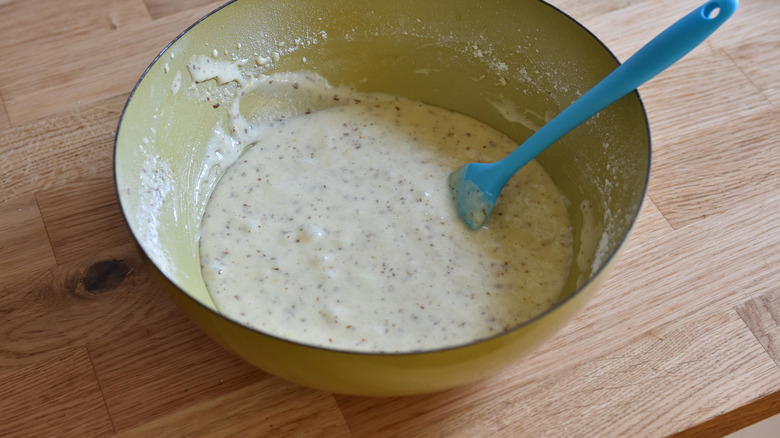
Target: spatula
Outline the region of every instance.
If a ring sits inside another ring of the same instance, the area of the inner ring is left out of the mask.
[[[508,156],[496,163],[468,163],[450,174],[448,181],[458,214],[472,230],[480,229],[490,214],[502,189],[516,172],[559,139],[600,111],[640,86],[673,64],[701,43],[734,13],[738,5],[738,0],[711,0],[691,12],[658,35],[586,93],[536,132]]]

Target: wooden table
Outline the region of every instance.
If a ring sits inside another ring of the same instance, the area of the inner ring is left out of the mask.
[[[652,179],[645,207],[614,275],[578,318],[544,347],[494,377],[472,386],[426,396],[389,399],[348,397],[305,389],[268,375],[231,356],[196,329],[169,301],[144,267],[117,205],[112,178],[112,144],[119,115],[134,83],[151,60],[177,33],[221,3],[203,0],[0,0],[0,158],[0,436],[296,436],[361,437],[394,436],[604,436],[721,435],[780,412],[780,153],[780,8],[778,0],[744,0],[736,15],[706,43],[641,90],[652,127],[654,146]],[[586,25],[623,59],[702,0],[557,0],[552,2]]]

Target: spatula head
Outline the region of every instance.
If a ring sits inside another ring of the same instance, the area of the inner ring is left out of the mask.
[[[488,165],[476,163],[471,163],[463,166],[450,174],[448,178],[448,182],[452,198],[455,203],[457,212],[466,225],[473,230],[477,230],[481,228],[494,207],[498,193],[494,195],[480,186],[480,174],[487,169]]]

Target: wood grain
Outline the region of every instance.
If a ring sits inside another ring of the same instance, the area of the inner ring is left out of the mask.
[[[615,55],[619,60],[624,61],[662,31],[695,7],[700,6],[702,2],[687,7],[674,0],[653,1],[643,0],[599,1],[585,8],[575,0],[566,0],[562,2],[553,2],[554,5],[561,5],[563,11],[568,13],[602,41]],[[692,53],[706,49],[701,46],[695,49]]]
[[[170,314],[168,318],[155,324],[124,331],[115,331],[107,336],[92,339],[88,345],[104,398],[116,430],[121,431],[144,423],[181,408],[231,392],[253,383],[271,380],[269,387],[278,385],[278,381],[228,353],[212,341],[181,314]]]
[[[751,400],[754,394],[766,395],[780,388],[780,370],[752,340],[752,335],[735,312],[730,311],[680,325],[662,327],[635,338],[628,347],[587,361],[542,380],[515,383],[499,378],[471,387],[425,397],[368,401],[353,397],[337,397],[355,437],[395,436],[424,437],[436,435],[448,436],[587,436],[597,430],[601,436],[663,436],[694,425],[701,418],[711,418]],[[742,349],[742,355],[734,356],[722,354],[733,348]],[[725,331],[732,335],[727,338],[715,334]],[[623,400],[618,409],[614,404],[614,400]],[[731,390],[727,393],[721,390],[727,384]],[[750,376],[760,376],[760,382]]]
[[[622,10],[627,19],[632,17],[633,8],[638,7],[644,7],[651,3],[658,3],[651,0],[626,0],[604,1],[595,1],[587,7],[583,8],[580,0],[556,0],[553,4],[592,31],[599,31],[594,26],[594,21],[599,18],[611,13],[615,13],[620,14]],[[616,30],[614,26],[612,29],[607,29],[606,34],[614,34]],[[624,30],[625,26],[619,26],[618,30]]]
[[[745,117],[754,113],[771,110],[771,103],[767,98],[732,61],[725,51],[703,46],[653,79],[652,86],[641,88],[641,95],[646,106],[654,109],[650,120],[653,131],[653,144],[655,150],[669,148],[679,137],[700,131],[711,130],[723,131],[723,125],[732,119]],[[700,117],[689,117],[685,110],[691,107],[706,108]],[[692,76],[702,80],[691,81]]]
[[[627,243],[624,255],[613,274],[589,305],[562,331],[533,354],[521,361],[522,367],[509,369],[504,375],[507,381],[551,376],[571,365],[570,358],[586,361],[608,353],[617,346],[628,346],[632,343],[630,333],[644,333],[671,324],[680,324],[709,311],[726,312],[752,294],[760,295],[777,287],[770,279],[776,277],[777,271],[764,252],[764,245],[775,247],[780,239],[772,218],[764,218],[762,223],[747,227],[732,218],[741,217],[741,211],[736,210],[692,224],[672,233],[663,215],[648,201],[634,232]],[[751,240],[757,229],[764,230],[761,246]],[[727,235],[735,239],[727,244],[719,235]],[[657,270],[674,274],[662,276],[652,273]]]
[[[0,422],[0,436],[9,437],[54,436],[105,436],[113,434],[113,428],[86,349],[81,348],[62,350],[57,356],[37,364],[0,377],[0,387],[3,395],[0,399],[0,411],[2,415]]]
[[[308,437],[339,438],[353,437],[331,394],[313,391],[283,382],[277,382],[272,385],[261,383],[252,384],[233,392],[178,411],[168,416],[118,434],[121,438],[162,436],[169,437],[224,437],[229,436]]]
[[[470,386],[427,396],[382,399],[336,396],[295,386],[253,368],[219,348],[177,310],[152,277],[119,212],[112,181],[112,147],[118,119],[129,92],[150,61],[174,36],[222,2],[202,0],[0,0],[4,31],[0,47],[0,243],[0,436],[332,436],[336,437],[435,436],[722,436],[780,411],[780,150],[775,145],[780,129],[780,3],[775,0],[744,0],[733,18],[694,52],[640,89],[653,133],[653,170],[644,208],[612,276],[586,308],[561,332],[541,348],[491,378]],[[622,60],[703,0],[555,0],[551,2],[588,27]]]
[[[133,242],[132,236],[124,222],[113,182],[113,173],[107,172],[97,178],[85,180],[76,180],[66,186],[56,187],[35,193],[36,197],[52,248],[58,261],[63,262],[87,257],[91,254],[110,248]]]
[[[185,28],[222,2],[212,2],[185,9],[178,13],[152,20],[142,0],[69,0],[66,7],[59,0],[36,0],[35,7],[27,6],[21,0],[7,3],[0,12],[6,22],[5,33],[16,36],[1,44],[0,49],[13,63],[6,64],[0,72],[0,91],[12,125],[18,124],[129,92],[159,51]],[[30,38],[29,28],[45,29],[41,35]]]
[[[155,19],[182,12],[185,12],[194,7],[209,6],[216,7],[214,0],[189,0],[185,1],[156,0],[143,0],[151,17]]]
[[[10,127],[10,121],[8,117],[7,111],[6,111],[4,102],[2,101],[2,97],[0,94],[0,129],[5,129],[9,127]]]
[[[780,289],[776,289],[755,297],[737,306],[736,310],[754,334],[758,340],[775,362],[780,366]],[[776,262],[773,266],[775,270],[779,266]],[[776,258],[779,251],[774,253]],[[776,245],[776,249],[780,249]]]
[[[674,140],[655,149],[653,174],[649,191],[651,197],[674,228],[680,228],[697,220],[736,209],[747,202],[757,205],[777,205],[780,195],[780,161],[768,159],[775,147],[776,138],[775,134],[759,129],[768,119],[780,119],[780,108],[772,108],[755,114],[741,115],[726,118],[718,123],[703,125],[686,133],[677,134]],[[690,150],[690,144],[704,145],[695,151]],[[768,229],[759,232],[767,233],[772,231]],[[739,153],[730,154],[733,149]]]
[[[12,200],[0,203],[0,259],[2,263],[0,267],[0,282],[23,272],[34,272],[52,266],[56,263],[51,245],[35,198],[31,195],[25,195]]]
[[[777,76],[780,69],[780,58],[776,55],[780,50],[780,41],[777,36],[772,30],[780,28],[780,14],[776,9],[776,2],[772,0],[752,0],[741,2],[738,14],[727,25],[724,32],[714,34],[710,40],[711,45],[724,49],[731,59],[748,77],[753,84],[774,104],[780,103],[780,84],[778,84]]]
[[[164,295],[145,267],[135,244],[128,244],[98,252],[78,260],[41,270],[22,270],[13,275],[6,276],[0,286],[2,324],[0,330],[0,373],[10,371],[50,358],[63,348],[85,346],[90,340],[96,340],[137,327],[154,327],[174,317],[181,317],[180,313]],[[110,288],[98,288],[88,291],[84,283],[85,276],[96,263],[110,261],[127,268],[121,282]]]
[[[24,194],[30,194],[57,186],[64,187],[71,181],[112,173],[113,138],[120,114],[127,97],[126,93],[116,97],[36,120],[30,123],[6,129],[0,131],[3,150],[3,169],[0,175],[0,202]]]
[[[669,438],[706,438],[726,436],[766,419],[771,417],[780,411],[780,392],[776,392],[766,396],[757,399],[732,411],[727,412],[719,416],[690,428],[670,435]]]

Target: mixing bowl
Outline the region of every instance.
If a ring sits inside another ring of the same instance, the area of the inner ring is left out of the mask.
[[[401,395],[436,391],[480,380],[518,359],[554,334],[581,309],[605,280],[639,212],[648,181],[650,156],[649,130],[644,109],[637,93],[628,95],[559,141],[537,158],[568,198],[574,239],[574,258],[560,302],[542,314],[501,334],[451,348],[408,353],[359,353],[304,345],[243,326],[219,314],[203,285],[198,254],[198,228],[210,191],[225,168],[207,165],[205,146],[217,126],[227,130],[227,108],[238,87],[236,80],[221,84],[211,79],[195,85],[186,64],[195,54],[235,63],[242,77],[288,71],[315,71],[334,84],[399,95],[460,112],[491,125],[520,143],[548,119],[577,98],[618,65],[616,59],[594,35],[558,9],[538,0],[472,0],[367,2],[360,0],[239,0],[226,4],[190,27],[161,52],[138,82],[122,114],[115,141],[115,176],[120,205],[132,233],[174,302],[205,332],[231,352],[266,371],[299,384],[328,391],[362,395]]]

